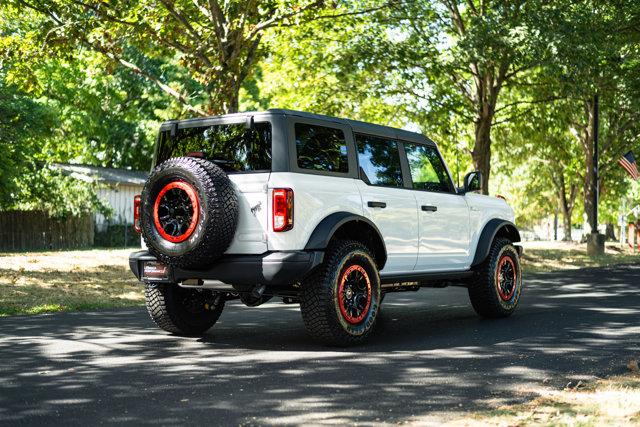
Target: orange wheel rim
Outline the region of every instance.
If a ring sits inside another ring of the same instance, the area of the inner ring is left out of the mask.
[[[183,181],[174,181],[164,186],[156,197],[153,212],[153,218],[156,229],[162,238],[173,243],[179,243],[188,239],[193,233],[197,225],[199,217],[200,204],[195,188],[191,185]]]
[[[517,286],[517,272],[514,260],[508,255],[503,255],[500,259],[497,267],[495,280],[496,284],[496,288],[500,297],[504,301],[510,301],[514,296]]]
[[[341,314],[346,321],[351,324],[357,324],[363,321],[367,316],[371,303],[372,296],[371,283],[366,271],[361,265],[351,265],[341,274],[338,289],[338,303]]]

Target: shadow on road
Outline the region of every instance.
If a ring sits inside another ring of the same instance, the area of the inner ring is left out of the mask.
[[[317,346],[305,334],[298,307],[275,302],[253,309],[230,303],[218,324],[205,337],[198,339],[172,337],[156,329],[143,311],[137,310],[0,318],[0,421],[39,423],[62,421],[77,424],[91,422],[234,423],[400,422],[428,413],[472,410],[489,405],[521,401],[543,384],[565,385],[568,381],[621,372],[629,356],[638,356],[640,345],[640,265],[609,269],[593,269],[528,276],[521,307],[511,319],[482,321],[473,314],[464,288],[451,288],[390,295],[385,300],[376,335],[363,347],[340,349]]]

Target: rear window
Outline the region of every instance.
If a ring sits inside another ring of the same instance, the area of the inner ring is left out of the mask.
[[[295,138],[297,154],[297,163],[299,168],[327,172],[331,172],[348,173],[348,152],[344,132],[339,129],[301,123],[295,123]]]
[[[255,123],[253,129],[248,129],[244,123],[238,124],[228,124],[178,129],[175,136],[171,137],[170,131],[163,132],[160,137],[156,163],[160,163],[170,158],[189,155],[196,157],[202,157],[215,163],[227,172],[264,171],[271,171],[272,135],[270,122]]]

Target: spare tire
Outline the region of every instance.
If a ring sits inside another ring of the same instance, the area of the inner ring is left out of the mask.
[[[144,186],[141,197],[141,223],[142,235],[149,250],[159,261],[172,266],[187,269],[205,268],[222,255],[228,248],[234,236],[238,218],[238,198],[231,182],[224,171],[212,162],[202,159],[190,157],[171,158],[162,163],[153,170]]]

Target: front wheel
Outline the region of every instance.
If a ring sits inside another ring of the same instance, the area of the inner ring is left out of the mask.
[[[515,310],[519,301],[522,289],[522,275],[519,257],[516,249],[509,239],[499,238],[493,242],[487,259],[477,268],[475,277],[468,289],[470,300],[475,311],[481,316],[491,318],[500,318],[510,316]]]
[[[202,335],[216,323],[222,312],[225,302],[224,296],[220,293],[208,290],[182,288],[176,284],[147,284],[145,290],[146,307],[150,316],[157,326],[166,331],[177,335],[192,336]]]
[[[302,284],[301,301],[301,313],[308,333],[313,337],[328,344],[342,346],[358,343],[367,338],[373,329],[379,309],[381,298],[380,280],[377,266],[366,246],[354,241],[340,241],[333,244],[326,252],[324,262],[315,273]]]

